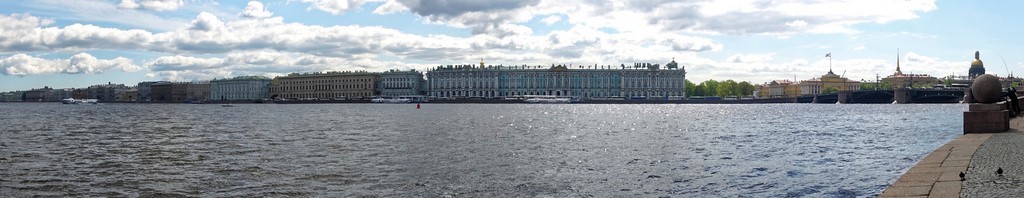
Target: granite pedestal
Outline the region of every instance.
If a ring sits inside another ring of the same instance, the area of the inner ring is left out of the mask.
[[[969,109],[963,113],[964,125],[964,134],[975,133],[989,133],[1004,132],[1009,130],[1009,123],[1010,115],[1005,102],[998,102],[1000,103],[988,104],[969,104]]]

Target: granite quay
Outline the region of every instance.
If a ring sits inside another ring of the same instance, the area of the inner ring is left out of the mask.
[[[1008,114],[1007,110],[995,111],[988,109],[991,105],[979,105],[964,113],[965,135],[958,138],[940,147],[922,159],[886,189],[879,197],[1014,197],[1024,194],[1024,168],[1020,165],[1024,160],[1024,153],[1019,146],[1024,140],[1024,118],[1015,118],[1007,120],[1008,130],[988,127],[977,128],[971,125],[972,120],[972,111],[1000,112],[1004,114]],[[997,103],[997,106],[1007,107],[1006,103]]]

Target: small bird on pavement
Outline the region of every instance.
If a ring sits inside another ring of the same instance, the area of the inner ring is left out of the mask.
[[[964,172],[960,172],[959,175],[959,176],[962,182],[963,181],[965,180],[965,174]]]
[[[1002,175],[1003,173],[1003,169],[1002,171],[1001,167],[999,167],[996,172],[997,174]]]

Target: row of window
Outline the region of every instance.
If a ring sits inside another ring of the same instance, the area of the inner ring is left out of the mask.
[[[294,86],[286,86],[280,87],[281,91],[317,91],[340,90],[364,90],[372,88],[372,84],[333,84],[331,85],[316,85]]]
[[[362,79],[335,79],[313,80],[284,80],[280,81],[281,86],[282,85],[286,85],[307,84],[323,84],[330,83],[334,84],[339,83],[363,83],[372,82],[372,79],[364,78],[360,78]]]
[[[229,93],[215,94],[211,94],[211,95],[210,99],[215,100],[244,100],[257,99],[266,98],[268,94],[265,92],[261,93],[257,93],[253,92],[254,93]]]
[[[535,88],[558,87],[581,88],[604,88],[619,87],[619,83],[611,80],[588,81],[584,80],[574,80],[566,82],[568,80],[558,81],[541,81],[537,80],[517,81],[507,81],[499,86],[503,88]],[[431,82],[431,88],[480,88],[497,87],[494,81],[473,82],[446,80],[448,79]],[[681,87],[685,86],[685,81],[658,81],[650,84],[657,87]],[[645,81],[624,81],[622,87],[649,87],[649,82]]]
[[[414,86],[414,83],[384,83],[382,84],[383,88],[410,88]]]
[[[261,91],[265,91],[269,88],[267,87],[251,87],[247,86],[243,87],[216,87],[210,90],[213,92],[250,92]]]
[[[369,92],[345,92],[341,93],[290,93],[282,94],[281,97],[286,98],[338,98],[345,97],[349,98],[360,97],[369,97],[374,96]]]
[[[382,82],[409,82],[413,81],[413,78],[384,78],[383,77]]]
[[[624,73],[616,72],[587,73],[560,73],[544,72],[518,73],[493,73],[457,72],[453,72],[449,73],[436,73],[428,75],[431,78],[439,77],[443,78],[448,77],[470,77],[496,78],[505,76],[514,78],[517,77],[569,77],[576,78],[603,77],[634,76],[650,76],[673,75],[680,75],[684,73],[680,72],[667,72],[663,73],[643,72],[628,72]]]
[[[575,90],[565,91],[558,90],[554,91],[550,90],[544,91],[540,90],[520,91],[493,91],[471,90],[467,90],[463,91],[439,91],[431,92],[430,96],[451,98],[460,97],[483,97],[487,98],[504,97],[528,95],[545,95],[564,96],[587,97],[658,97],[681,96],[685,96],[685,91],[680,90],[672,91],[586,91]]]

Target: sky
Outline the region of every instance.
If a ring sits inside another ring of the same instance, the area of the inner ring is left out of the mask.
[[[477,64],[482,60],[489,65],[627,65],[638,62],[664,64],[674,60],[687,69],[687,79],[698,83],[709,79],[747,81],[757,84],[780,79],[803,80],[821,76],[829,71],[856,80],[871,80],[893,74],[899,58],[902,72],[942,76],[966,74],[976,50],[980,52],[988,73],[999,75],[1024,74],[1024,49],[1020,35],[1024,16],[1014,8],[1024,7],[1024,1],[852,0],[492,0],[293,0],[282,1],[202,0],[29,0],[21,1],[0,1],[0,91],[26,90],[40,87],[78,88],[107,83],[133,85],[143,81],[200,81],[244,75],[279,76],[294,72],[345,71],[428,70],[439,65]]]

